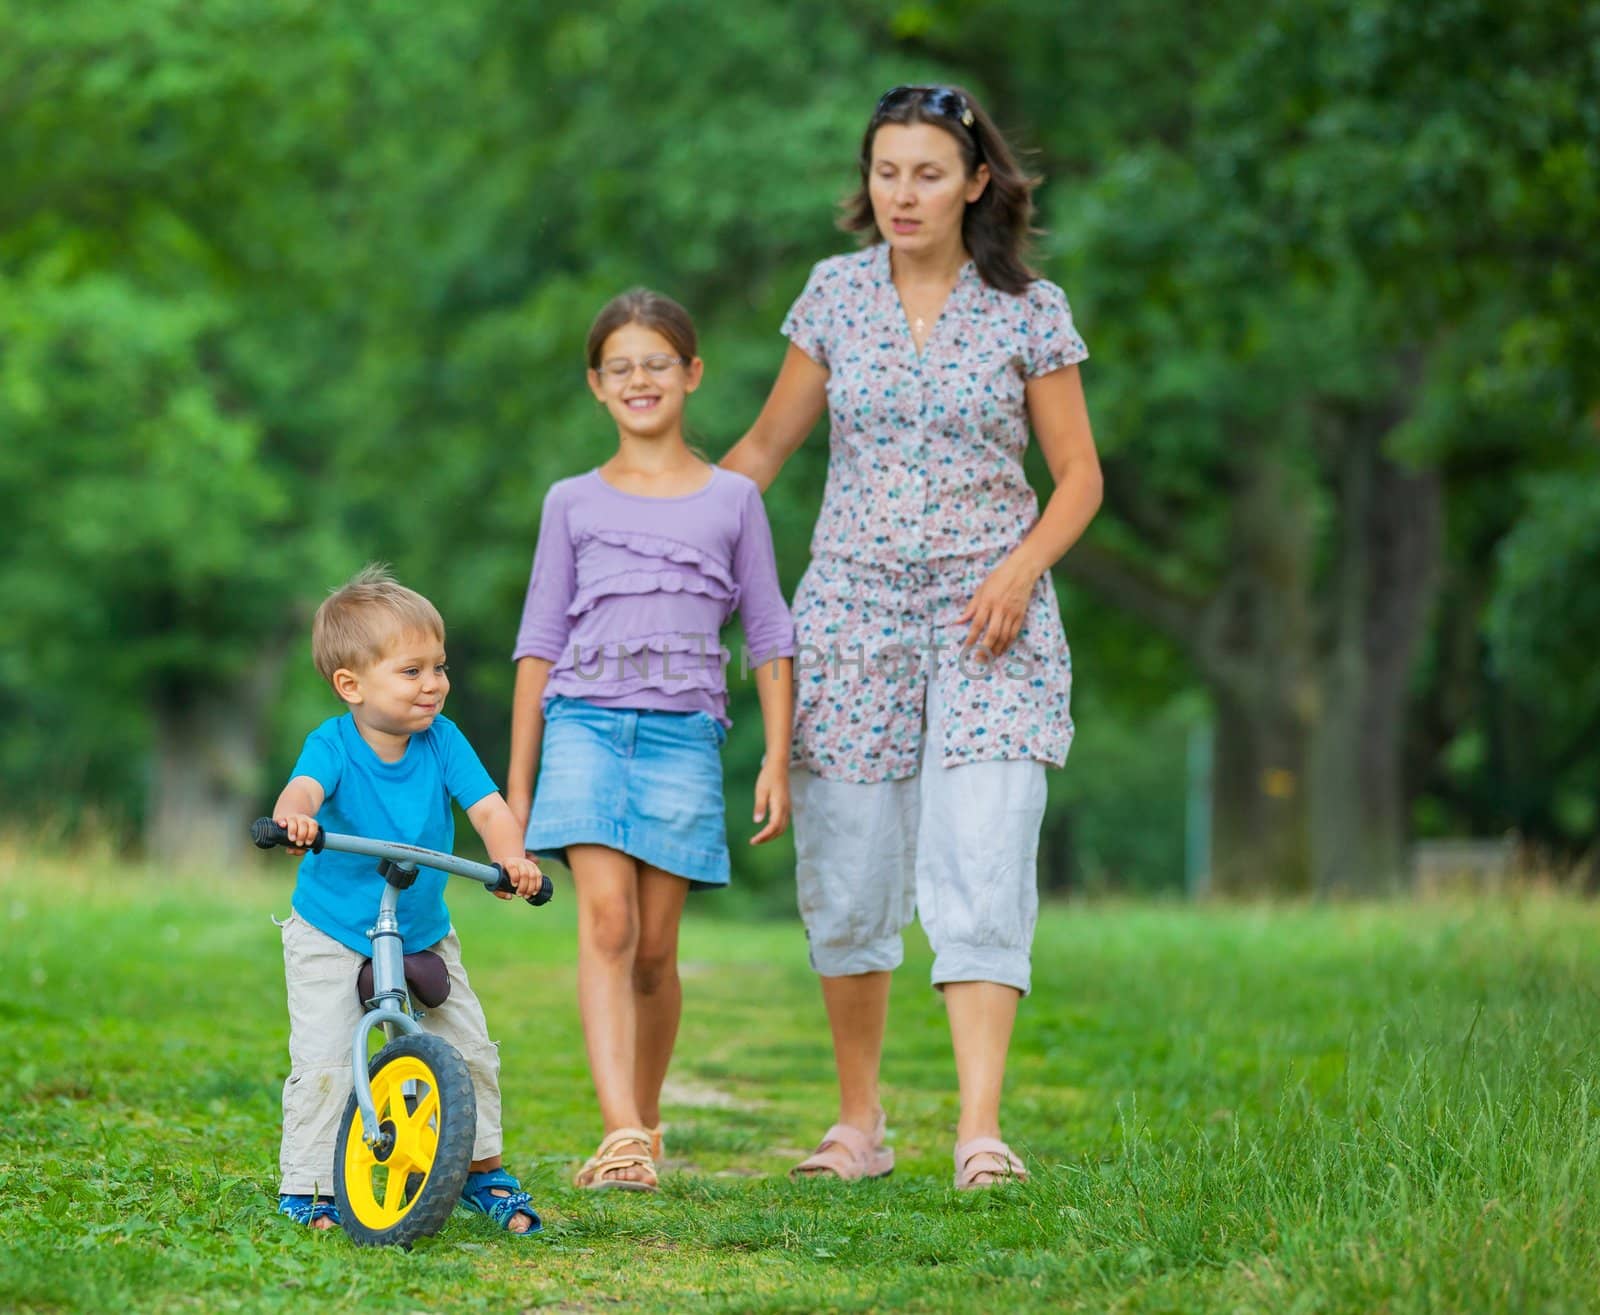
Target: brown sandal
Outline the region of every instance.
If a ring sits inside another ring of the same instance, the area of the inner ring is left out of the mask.
[[[886,1131],[886,1116],[880,1111],[871,1137],[854,1126],[839,1123],[830,1127],[814,1152],[789,1171],[791,1180],[832,1177],[842,1181],[882,1178],[893,1172],[894,1152],[883,1144]]]
[[[657,1191],[658,1183],[651,1151],[652,1145],[650,1132],[637,1128],[619,1128],[607,1135],[600,1143],[595,1154],[588,1159],[574,1177],[574,1185],[580,1188],[596,1190]],[[643,1169],[648,1177],[637,1179],[616,1176],[626,1169]]]

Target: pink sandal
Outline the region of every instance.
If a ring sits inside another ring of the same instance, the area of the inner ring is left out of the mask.
[[[1024,1164],[1004,1142],[996,1138],[979,1137],[956,1145],[954,1152],[955,1174],[954,1185],[957,1190],[980,1189],[1010,1182],[1027,1182],[1028,1174]]]
[[[872,1136],[852,1126],[840,1123],[829,1128],[815,1151],[806,1159],[790,1170],[790,1179],[797,1180],[832,1176],[842,1181],[883,1178],[893,1172],[894,1152],[883,1144],[886,1128],[886,1116],[880,1110]]]

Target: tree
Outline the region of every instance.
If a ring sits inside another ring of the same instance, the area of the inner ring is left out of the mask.
[[[1067,229],[1111,352],[1142,367],[1113,376],[1108,493],[1119,528],[1069,556],[1066,568],[1185,645],[1217,706],[1216,836],[1223,889],[1388,889],[1402,882],[1411,783],[1402,774],[1413,665],[1438,592],[1443,552],[1443,486],[1452,453],[1475,442],[1448,401],[1469,385],[1473,368],[1517,350],[1507,321],[1563,322],[1595,288],[1596,264],[1572,238],[1573,181],[1600,173],[1590,118],[1593,70],[1571,39],[1576,7],[1513,16],[1488,3],[1423,9],[1331,2],[1277,7],[1200,91],[1201,118],[1183,156],[1157,145],[1132,154],[1086,189]],[[1598,392],[1592,337],[1563,335],[1558,363],[1580,408]],[[1521,433],[1522,444],[1567,451],[1576,415],[1534,413],[1545,425]],[[1482,68],[1497,60],[1516,101],[1515,113],[1458,70]]]
[[[693,305],[730,366],[708,392],[736,416],[753,416],[779,340],[758,351],[747,326],[801,281],[786,234],[801,203],[823,229],[836,160],[812,151],[819,130],[854,107],[794,113],[810,74],[784,57],[799,42],[850,60],[863,52],[844,23],[776,13],[754,23],[716,6],[647,5],[629,14],[538,13],[494,0],[448,10],[223,2],[200,9],[169,0],[129,13],[83,3],[9,13],[0,82],[9,122],[0,158],[9,186],[0,203],[2,506],[13,513],[18,548],[0,568],[21,645],[0,664],[0,703],[33,730],[6,760],[40,800],[82,793],[142,820],[155,856],[218,863],[238,848],[271,774],[260,769],[285,654],[305,689],[304,628],[316,599],[370,558],[384,558],[443,603],[457,657],[486,658],[480,697],[461,704],[491,762],[504,736],[503,678],[543,488],[598,458],[610,440],[582,386],[584,330],[601,302],[647,277]],[[751,188],[778,142],[786,153],[781,185]],[[723,114],[710,118],[703,79],[682,76],[690,62],[718,82]]]
[[[1497,785],[1509,804],[1519,832],[1558,855],[1591,846],[1587,857],[1592,878],[1600,852],[1592,846],[1600,814],[1600,667],[1595,664],[1594,641],[1600,634],[1600,465],[1591,436],[1587,462],[1568,476],[1546,476],[1532,482],[1526,515],[1504,541],[1488,627],[1493,666],[1505,684],[1505,712],[1496,728]],[[1530,781],[1546,788],[1528,789]]]
[[[259,808],[261,748],[280,666],[329,576],[352,556],[332,434],[374,402],[343,387],[361,372],[378,246],[361,216],[374,158],[352,150],[370,64],[395,69],[376,16],[355,27],[360,12],[167,3],[128,12],[82,3],[11,15],[0,70],[9,123],[0,164],[10,183],[0,207],[0,302],[4,307],[0,427],[7,433],[0,496],[18,536],[1,569],[22,654],[2,672],[9,705],[38,707],[22,692],[41,689],[55,696],[35,715],[28,778],[41,799],[84,777],[83,754],[107,775],[91,793],[143,815],[151,853],[161,860],[221,863],[243,846],[242,821]],[[108,709],[129,709],[113,739],[99,729]]]
[[[1550,481],[1585,464],[1596,385],[1596,256],[1573,235],[1600,229],[1595,12],[1575,4],[1225,3],[1176,11],[1162,0],[876,3],[733,10],[704,1],[642,0],[578,13],[486,0],[448,7],[156,0],[134,12],[71,0],[42,11],[0,1],[9,40],[0,47],[0,434],[0,507],[17,540],[0,573],[18,645],[0,653],[1,775],[17,800],[79,799],[144,820],[156,853],[185,836],[206,860],[221,858],[329,699],[303,656],[306,618],[324,591],[375,557],[442,602],[459,683],[452,706],[492,766],[503,751],[510,647],[544,488],[602,458],[611,440],[581,384],[583,332],[602,301],[638,281],[680,297],[698,317],[710,371],[690,419],[714,455],[753,417],[782,352],[775,326],[811,261],[844,247],[827,204],[853,183],[855,145],[876,91],[900,80],[965,81],[1041,151],[1046,272],[1067,287],[1095,354],[1085,373],[1108,468],[1110,506],[1063,576],[1102,595],[1072,635],[1092,726],[1116,717],[1114,780],[1058,782],[1046,842],[1055,866],[1115,875],[1170,863],[1176,840],[1128,842],[1108,796],[1175,789],[1174,747],[1129,727],[1166,731],[1185,717],[1184,685],[1201,680],[1218,712],[1217,835],[1224,887],[1349,889],[1396,880],[1411,797],[1428,791],[1426,825],[1517,825],[1576,844],[1595,830],[1569,800],[1589,760],[1563,755],[1559,721],[1586,715],[1539,684],[1566,667],[1497,620],[1491,662],[1481,618],[1541,607],[1558,562],[1586,561]],[[827,460],[820,440],[803,448],[768,501],[787,586],[802,569]],[[752,694],[736,685],[728,780],[740,805],[760,747]],[[740,876],[776,879],[786,857],[768,848]],[[1537,736],[1495,730],[1528,717]],[[1173,817],[1175,800],[1131,815]]]

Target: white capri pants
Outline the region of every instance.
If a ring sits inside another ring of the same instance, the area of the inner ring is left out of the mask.
[[[928,682],[921,771],[910,779],[868,783],[830,780],[798,767],[792,776],[799,909],[806,928],[812,967],[823,976],[844,976],[895,969],[903,960],[902,931],[918,914],[934,952],[932,984],[985,980],[1011,986],[1026,994],[1031,987],[1031,944],[1038,912],[1037,853],[1046,799],[1045,766],[1028,760],[971,763],[948,767],[938,763],[939,725],[944,711],[937,681]]]
[[[280,1150],[281,1194],[333,1196],[337,1130],[353,1087],[350,1068],[353,1033],[364,1011],[356,989],[357,972],[364,957],[293,914],[281,926],[288,996],[291,1071],[283,1090],[283,1132]],[[424,1029],[445,1039],[461,1053],[472,1076],[477,1109],[474,1161],[500,1155],[502,1146],[498,1048],[488,1037],[486,1018],[463,969],[458,936],[453,931],[429,949],[443,958],[451,985],[445,1004],[427,1011],[421,1020]]]

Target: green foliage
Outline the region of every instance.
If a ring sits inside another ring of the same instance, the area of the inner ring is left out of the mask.
[[[1524,769],[1533,789],[1517,780],[1506,783],[1514,807],[1534,824],[1525,829],[1580,851],[1600,827],[1594,783],[1600,770],[1600,671],[1595,662],[1594,636],[1600,635],[1600,469],[1591,468],[1586,479],[1551,476],[1532,482],[1525,515],[1503,543],[1496,591],[1488,612],[1489,643],[1495,674],[1504,682],[1508,721],[1514,718],[1520,733],[1508,726],[1513,743],[1500,751]]]
[[[1600,633],[1600,479],[1581,480],[1551,479],[1536,484],[1530,498],[1530,514],[1504,542],[1499,592],[1490,615],[1490,633],[1496,656],[1521,695],[1546,701],[1554,721],[1571,726],[1600,706],[1600,670],[1589,638]]]
[[[1377,431],[1387,460],[1438,473],[1446,491],[1447,557],[1443,572],[1443,604],[1412,717],[1408,773],[1425,796],[1418,818],[1432,829],[1501,832],[1514,825],[1535,841],[1580,850],[1594,832],[1553,823],[1550,805],[1569,780],[1560,752],[1518,753],[1503,690],[1481,676],[1481,618],[1491,592],[1495,545],[1524,517],[1542,515],[1525,474],[1562,470],[1572,481],[1592,477],[1592,410],[1600,389],[1600,342],[1588,307],[1600,294],[1600,263],[1579,235],[1599,224],[1600,124],[1593,7],[1557,3],[1517,11],[1486,2],[1424,7],[1328,0],[1268,6],[1191,74],[1193,112],[1170,132],[1134,142],[1067,193],[1061,244],[1076,305],[1092,326],[1096,427],[1106,456],[1110,516],[1091,541],[1124,564],[1125,605],[1163,626],[1216,684],[1246,689],[1253,706],[1268,706],[1269,690],[1220,657],[1239,658],[1260,612],[1238,606],[1225,626],[1197,622],[1237,590],[1288,599],[1255,667],[1298,661],[1306,674],[1337,653],[1344,589],[1361,571],[1350,545],[1383,549],[1351,495],[1353,462]],[[1491,750],[1464,774],[1440,755],[1458,733],[1476,734]],[[1356,643],[1373,652],[1396,644],[1404,612],[1378,603],[1386,625]],[[1406,602],[1414,626],[1427,625],[1433,603],[1426,583]],[[1364,715],[1324,692],[1324,705],[1338,717]],[[1585,726],[1600,705],[1574,691]],[[1544,726],[1551,704],[1520,702]],[[1549,643],[1578,629],[1558,621]]]
[[[1595,909],[1560,898],[1487,906],[1206,911],[1108,906],[1047,907],[1039,931],[1034,992],[1020,1013],[1008,1083],[1006,1133],[1028,1158],[1035,1181],[1020,1193],[957,1195],[948,1184],[957,1095],[945,1021],[919,940],[896,987],[883,1087],[898,1164],[892,1179],[863,1186],[791,1185],[782,1174],[824,1130],[833,1095],[825,1024],[798,928],[710,920],[697,897],[683,931],[686,1013],[666,1107],[669,1167],[661,1199],[618,1200],[572,1190],[568,1177],[599,1136],[573,996],[571,891],[539,912],[458,889],[452,910],[501,1052],[508,1160],[546,1216],[547,1238],[518,1243],[464,1212],[412,1253],[357,1251],[340,1234],[312,1235],[273,1214],[284,1028],[278,941],[266,913],[286,907],[286,860],[265,858],[275,877],[217,888],[129,872],[90,874],[14,860],[0,883],[0,973],[13,987],[0,1002],[0,1307],[25,1312],[350,1308],[443,1311],[606,1308],[621,1311],[1105,1311],[1578,1311],[1591,1305],[1600,1253],[1600,1140],[1589,1064],[1592,995],[1600,985]],[[94,947],[94,990],[82,990],[85,945]]]
[[[1113,495],[1092,542],[1141,566],[1161,588],[1203,598],[1234,563],[1229,517],[1241,481],[1270,461],[1322,568],[1341,513],[1326,422],[1404,395],[1392,453],[1444,472],[1452,502],[1446,621],[1477,637],[1495,545],[1544,496],[1517,475],[1582,469],[1577,434],[1597,395],[1596,259],[1574,235],[1600,227],[1593,8],[1560,0],[1519,11],[1481,0],[1420,8],[1375,0],[1174,7],[1162,0],[1063,7],[1051,0],[810,3],[743,11],[701,0],[627,0],[585,11],[483,0],[452,6],[155,1],[130,9],[73,0],[42,8],[1,0],[0,99],[0,508],[9,532],[0,578],[14,642],[0,649],[0,784],[27,809],[140,818],[163,719],[187,699],[269,685],[264,762],[244,793],[269,794],[312,720],[335,710],[305,662],[305,619],[324,591],[375,558],[438,600],[450,625],[456,714],[495,771],[504,757],[512,641],[543,495],[551,482],[603,460],[613,438],[581,382],[583,335],[598,305],[627,284],[657,285],[696,312],[709,372],[689,416],[701,446],[719,455],[754,417],[782,352],[775,328],[812,262],[848,244],[831,226],[875,91],[898,80],[963,80],[984,96],[1044,171],[1042,269],[1067,287],[1095,356],[1084,372]],[[1140,886],[1162,884],[1180,847],[1181,778],[1163,717],[1198,676],[1182,636],[1159,637],[1125,597],[1070,621],[1086,737],[1052,807],[1052,829],[1084,849],[1060,862]],[[1417,753],[1445,823],[1497,828],[1496,751],[1475,776],[1433,770],[1439,746],[1493,721],[1494,690],[1463,698],[1478,648],[1438,634],[1425,674]],[[825,472],[820,435],[794,458],[768,500],[786,587],[799,579]],[[760,748],[754,693],[735,689],[729,817],[743,818]],[[736,846],[742,882],[776,882],[789,852]],[[1144,829],[1104,801],[1151,790]],[[1507,563],[1544,551],[1536,534]]]

